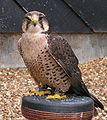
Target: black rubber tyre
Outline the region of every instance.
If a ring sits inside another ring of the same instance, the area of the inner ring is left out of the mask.
[[[43,118],[41,119],[45,118],[49,120],[61,120],[59,119],[63,120],[63,116],[65,120],[65,116],[67,117],[66,120],[72,120],[73,117],[73,120],[78,120],[78,118],[82,117],[84,118],[80,120],[91,120],[93,115],[94,105],[94,103],[92,99],[88,97],[73,97],[66,99],[46,99],[45,97],[31,96],[27,96],[22,98],[22,112],[23,116],[31,120],[37,120],[39,118]],[[70,119],[67,119],[68,118]],[[75,118],[77,119],[74,119]]]

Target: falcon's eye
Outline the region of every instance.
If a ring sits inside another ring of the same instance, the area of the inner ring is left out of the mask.
[[[31,21],[30,17],[26,16],[25,18],[30,21]]]
[[[39,21],[40,21],[45,17],[41,16],[43,17],[39,17]]]
[[[40,21],[44,18],[46,18],[46,16],[42,14],[40,14],[39,17],[39,21]]]

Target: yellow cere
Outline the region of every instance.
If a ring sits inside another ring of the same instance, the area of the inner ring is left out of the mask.
[[[27,17],[33,22],[38,22],[39,21],[39,17],[35,16],[32,17],[30,16]]]

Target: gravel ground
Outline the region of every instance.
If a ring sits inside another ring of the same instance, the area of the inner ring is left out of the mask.
[[[33,80],[30,76],[26,68],[22,68],[12,69],[6,68],[8,69],[0,69],[0,107],[0,120],[26,120],[22,115],[20,110],[21,106],[21,98],[23,95],[23,94],[27,92],[31,89],[35,88],[35,84]],[[107,57],[103,58],[92,61],[88,62],[89,63],[79,65],[80,68],[82,72],[83,78],[83,80],[86,84],[89,89],[90,92],[96,95],[97,99],[98,97],[104,105],[105,107],[105,111],[100,111],[102,110],[98,109],[98,116],[92,119],[95,120],[107,120]]]

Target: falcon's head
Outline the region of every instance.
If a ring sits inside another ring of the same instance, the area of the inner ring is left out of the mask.
[[[32,12],[28,12],[25,16],[25,18],[22,24],[22,31],[25,32],[31,32],[38,33],[45,32],[49,30],[49,27],[48,22],[45,15],[43,13],[36,11],[30,11]]]

